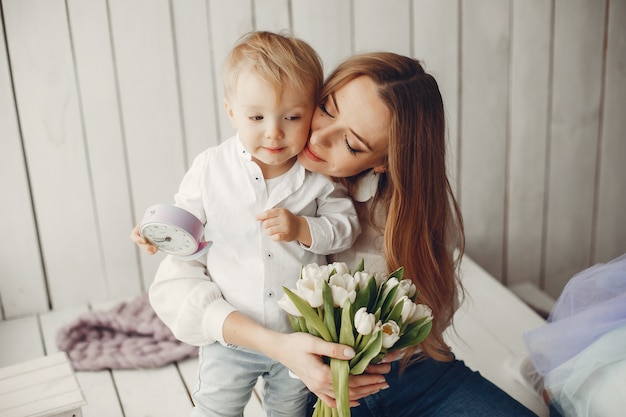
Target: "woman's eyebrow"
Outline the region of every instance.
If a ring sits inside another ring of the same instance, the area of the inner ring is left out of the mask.
[[[351,128],[349,128],[349,130],[357,139],[363,146],[367,148],[367,150],[372,151],[371,147],[365,139],[357,133]],[[337,113],[337,115],[341,113],[334,93],[331,93],[330,96]]]

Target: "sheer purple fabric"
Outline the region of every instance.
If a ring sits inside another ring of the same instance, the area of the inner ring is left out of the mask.
[[[626,254],[605,264],[598,264],[575,275],[567,284],[553,309],[546,325],[524,334],[524,338],[530,353],[530,357],[538,372],[544,376],[552,370],[583,351],[606,333],[626,325]]]

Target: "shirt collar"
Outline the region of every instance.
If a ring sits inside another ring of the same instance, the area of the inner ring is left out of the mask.
[[[239,137],[238,132],[236,135],[236,144],[237,154],[241,157],[248,161],[252,161],[252,157],[251,153],[246,150],[243,145]]]
[[[371,170],[359,178],[355,185],[353,189],[353,193],[352,197],[355,201],[360,202],[366,202],[373,198],[376,193],[378,185],[379,180],[379,176],[372,168]]]

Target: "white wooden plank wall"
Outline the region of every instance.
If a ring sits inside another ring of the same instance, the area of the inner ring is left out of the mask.
[[[468,253],[483,267],[507,284],[530,280],[556,298],[571,275],[597,262],[604,262],[626,252],[626,229],[623,218],[626,208],[626,113],[626,0],[317,0],[17,0],[0,0],[0,213],[4,224],[0,246],[0,296],[3,318],[138,294],[148,287],[160,258],[139,254],[127,236],[148,205],[170,201],[185,170],[195,155],[233,133],[222,107],[221,62],[237,38],[250,29],[289,30],[311,43],[323,58],[327,72],[353,52],[387,50],[418,57],[438,79],[445,99],[450,140],[450,170],[465,218]]]

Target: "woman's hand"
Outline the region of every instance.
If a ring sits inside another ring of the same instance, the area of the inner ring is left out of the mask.
[[[348,360],[354,356],[354,351],[350,348],[340,344],[327,342],[319,338],[306,333],[295,333],[291,334],[282,334],[275,345],[281,348],[273,350],[275,357],[301,379],[309,389],[313,393],[329,406],[336,407],[335,395],[333,389],[330,367],[322,361],[322,356]],[[368,369],[368,373],[356,376],[350,376],[349,387],[350,406],[358,406],[358,400],[388,387],[383,374],[389,372],[390,364],[381,365],[374,365]]]
[[[304,383],[310,391],[331,407],[336,407],[336,403],[333,388],[330,366],[324,363],[321,357],[329,357],[346,360],[352,359],[355,354],[354,350],[350,347],[336,343],[327,342],[322,339],[309,334],[300,332],[287,334],[269,330],[240,312],[236,311],[227,316],[222,329],[224,341],[260,352],[284,365]],[[349,385],[350,406],[358,406],[358,400],[388,387],[387,383],[383,375],[391,370],[389,364],[368,366],[368,373],[356,376],[350,376]]]
[[[131,232],[130,238],[138,247],[144,251],[149,254],[155,254],[158,250],[158,248],[150,243],[144,238],[140,235],[139,230],[139,225],[136,225]]]

